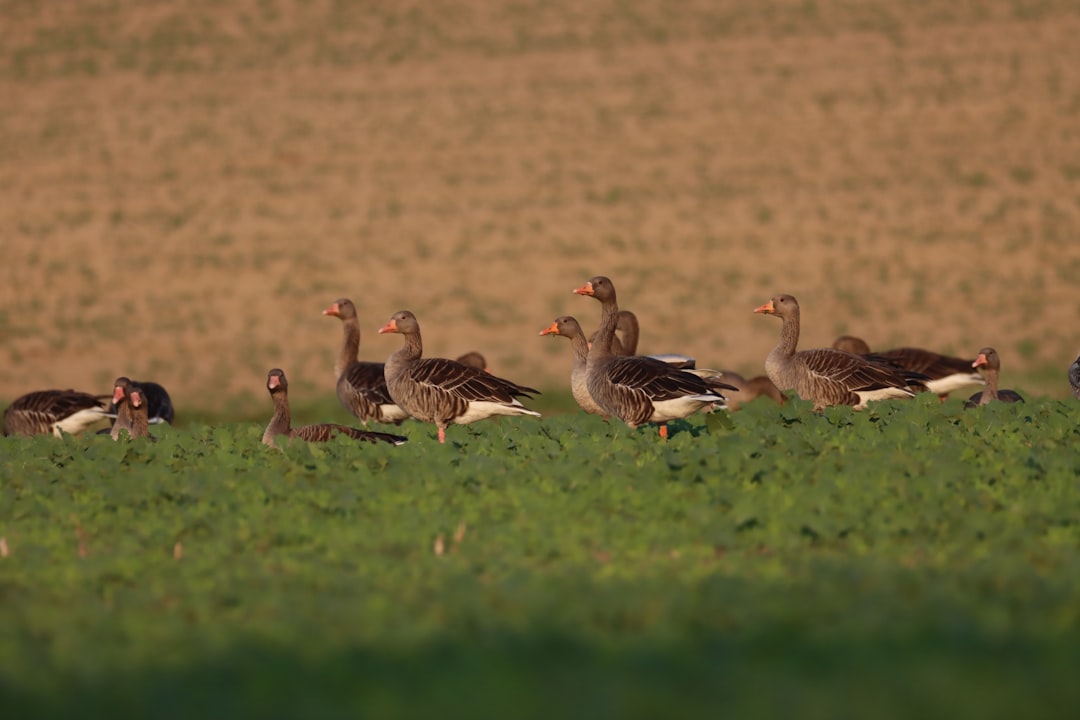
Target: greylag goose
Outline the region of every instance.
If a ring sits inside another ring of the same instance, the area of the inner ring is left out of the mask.
[[[584,332],[575,318],[571,316],[560,316],[548,327],[541,331],[540,335],[554,335],[566,337],[570,340],[573,356],[573,363],[571,371],[571,391],[576,402],[586,413],[604,416],[606,415],[588,392],[586,371],[589,348]]]
[[[281,435],[310,442],[326,442],[337,436],[342,435],[358,440],[374,443],[382,442],[397,445],[407,442],[407,437],[380,432],[359,429],[337,424],[313,424],[295,428],[291,428],[291,416],[288,400],[288,382],[284,372],[280,369],[270,369],[267,378],[267,388],[274,404],[274,414],[262,437],[262,443],[275,448],[275,439]]]
[[[739,393],[728,398],[728,410],[737,410],[743,405],[759,397],[767,397],[780,404],[784,404],[787,399],[767,376],[761,375],[747,379],[737,373],[730,371],[720,371],[719,378],[737,388]]]
[[[841,336],[834,341],[833,348],[862,355],[874,361],[891,364],[900,369],[925,375],[927,379],[922,382],[927,390],[936,394],[943,401],[947,398],[949,393],[962,387],[974,384],[984,384],[984,378],[977,372],[972,370],[974,360],[955,357],[920,348],[904,347],[872,353],[867,343],[859,338],[848,336]]]
[[[667,439],[667,421],[686,417],[702,408],[725,407],[725,397],[718,390],[737,388],[717,380],[708,380],[649,357],[614,356],[611,349],[618,319],[618,309],[615,289],[609,277],[597,276],[572,292],[593,297],[601,302],[602,310],[600,327],[588,354],[586,375],[588,392],[604,413],[620,418],[633,429],[649,421],[660,424],[660,437]]]
[[[458,357],[456,362],[481,371],[488,372],[488,368],[486,358],[480,353],[476,351],[470,351]]]
[[[619,310],[616,332],[622,334],[622,340],[618,334],[613,337],[611,351],[613,355],[628,356],[637,356],[637,350],[640,337],[640,325],[636,314],[628,310]],[[696,365],[695,359],[686,355],[670,353],[652,354],[647,356],[669,364],[680,369],[695,369]],[[589,339],[589,344],[595,341],[597,333],[594,333]]]
[[[985,378],[985,386],[983,390],[972,395],[965,403],[964,408],[971,408],[982,405],[986,405],[996,400],[1009,403],[1023,402],[1023,398],[1016,391],[1005,389],[998,390],[1000,359],[996,350],[991,347],[984,347],[979,352],[977,358],[972,362],[972,367],[980,368]]]
[[[466,424],[498,415],[529,415],[539,417],[539,413],[525,408],[516,398],[539,394],[538,390],[520,385],[449,359],[422,357],[422,340],[418,321],[412,312],[405,310],[395,313],[378,332],[403,334],[404,345],[389,357],[384,367],[390,395],[396,403],[417,420],[434,423],[437,427],[439,442],[445,444],[445,431],[450,423]]]
[[[126,377],[119,377],[114,383],[114,390],[111,407],[115,408],[116,418],[111,430],[111,437],[116,441],[122,432],[126,431],[131,438],[151,437],[149,431],[149,400],[144,389]]]
[[[1073,394],[1078,399],[1080,399],[1080,356],[1072,363],[1069,369],[1068,375]]]
[[[155,382],[149,381],[140,381],[128,380],[131,386],[136,387],[140,390],[142,398],[146,406],[149,424],[160,424],[165,423],[172,424],[175,418],[175,411],[169,395],[163,386]],[[109,414],[115,416],[118,411],[117,403],[114,399],[110,404],[108,410]]]
[[[350,299],[343,298],[334,302],[323,314],[340,318],[343,330],[343,343],[334,367],[337,395],[342,406],[366,425],[368,421],[372,421],[399,424],[408,417],[407,413],[394,403],[387,388],[383,363],[359,361],[360,327],[355,306]]]
[[[100,398],[86,393],[73,390],[54,390],[31,392],[18,398],[5,410],[2,423],[3,435],[31,436],[52,433],[59,438],[64,433],[77,434],[109,416]]]
[[[797,351],[800,328],[800,313],[798,301],[792,295],[780,294],[753,311],[781,317],[782,325],[779,342],[767,357],[765,366],[768,377],[780,391],[794,389],[799,396],[813,402],[815,411],[834,405],[851,405],[861,409],[870,401],[891,398],[908,398],[914,395],[910,385],[920,383],[923,376],[888,365],[870,360],[860,355],[828,348]]]

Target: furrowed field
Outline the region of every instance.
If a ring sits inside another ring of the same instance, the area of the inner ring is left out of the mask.
[[[843,407],[812,415],[807,404],[758,401],[739,413],[711,415],[676,424],[666,446],[654,434],[580,415],[452,428],[447,446],[435,444],[430,427],[405,424],[411,443],[397,448],[340,442],[275,451],[260,445],[257,423],[158,431],[158,443],[107,439],[2,439],[0,510],[6,554],[0,561],[0,649],[6,715],[302,717],[376,716],[525,717],[791,716],[808,717],[1067,717],[1080,699],[1080,491],[1080,403],[1042,401],[970,411],[924,396],[859,413]]]

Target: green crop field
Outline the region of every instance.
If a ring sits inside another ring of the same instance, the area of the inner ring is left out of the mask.
[[[157,443],[90,437],[0,438],[0,695],[4,717],[429,717],[568,718],[683,717],[919,718],[1071,717],[1080,699],[1080,403],[1043,400],[964,411],[958,401],[923,396],[858,412],[836,407],[816,416],[806,403],[755,402],[736,414],[715,413],[672,424],[672,439],[578,414],[451,427],[446,446],[436,444],[432,426],[406,422],[404,447],[360,445],[345,440],[273,450],[260,445],[261,423],[155,428]]]

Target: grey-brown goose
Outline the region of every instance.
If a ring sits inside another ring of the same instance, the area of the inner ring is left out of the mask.
[[[3,435],[32,436],[52,433],[59,438],[64,433],[76,434],[107,418],[108,414],[99,397],[75,390],[57,390],[53,389],[29,393],[18,398],[5,410],[2,423]]]
[[[828,348],[797,351],[800,328],[800,311],[798,301],[792,295],[782,294],[774,297],[767,303],[756,308],[753,312],[775,315],[781,318],[782,326],[779,342],[767,356],[765,367],[769,378],[781,391],[794,389],[800,397],[813,402],[815,411],[834,405],[851,405],[861,409],[870,401],[891,398],[908,398],[914,395],[911,385],[920,382],[920,376],[884,363],[875,362],[860,355]]]
[[[170,396],[163,386],[156,382],[148,381],[129,380],[130,385],[140,389],[142,398],[146,404],[149,424],[173,423],[175,418],[175,411]],[[115,415],[118,409],[114,400],[109,406],[108,410],[110,414]]]
[[[710,381],[683,371],[654,358],[613,355],[611,347],[618,319],[618,309],[615,289],[610,278],[597,276],[572,292],[593,297],[602,303],[601,323],[595,341],[589,349],[587,364],[587,386],[589,393],[604,413],[619,418],[632,428],[648,422],[660,423],[660,437],[667,438],[667,421],[686,417],[702,408],[723,407],[726,399],[718,390],[736,388],[720,381]]]
[[[144,389],[123,375],[115,380],[111,407],[115,407],[116,419],[110,432],[112,439],[117,440],[122,432],[127,432],[131,438],[151,437],[149,431],[149,402]]]
[[[474,351],[470,351],[456,358],[456,362],[481,371],[488,372],[488,366],[485,358],[480,352]]]
[[[291,424],[291,415],[288,400],[288,382],[283,370],[275,368],[268,371],[267,388],[274,404],[274,414],[264,433],[262,443],[275,448],[275,438],[285,436],[311,442],[326,442],[337,436],[342,435],[358,440],[374,443],[385,443],[400,445],[407,442],[408,438],[387,433],[359,429],[338,424],[314,424],[293,428]]]
[[[730,371],[721,371],[719,378],[737,388],[739,392],[728,397],[727,405],[729,410],[738,410],[743,405],[759,397],[767,397],[780,404],[784,404],[786,398],[769,378],[763,375],[756,376],[748,379],[737,373]]]
[[[636,356],[640,337],[640,324],[636,314],[628,310],[620,309],[616,326],[616,333],[622,333],[622,338],[617,334],[613,337],[611,351],[613,355],[630,356]],[[685,355],[672,353],[652,354],[647,356],[667,363],[679,369],[692,370],[696,368],[696,362],[694,358]],[[589,338],[589,344],[595,341],[597,333]],[[717,371],[708,371],[712,374]]]
[[[938,395],[941,400],[945,400],[950,392],[969,385],[980,385],[984,383],[983,377],[971,368],[974,360],[955,357],[916,347],[903,347],[877,352],[871,352],[868,344],[860,338],[849,336],[841,336],[834,341],[833,348],[863,355],[874,361],[890,363],[901,369],[925,375],[927,379],[922,382],[927,390]]]
[[[395,313],[387,323],[379,329],[379,333],[398,333],[404,336],[404,345],[389,357],[385,365],[385,372],[390,395],[396,403],[417,420],[434,423],[437,427],[439,442],[445,444],[445,431],[449,424],[466,424],[498,415],[529,415],[540,417],[539,413],[525,408],[517,398],[540,394],[538,390],[520,385],[449,359],[422,357],[422,341],[419,324],[413,312],[405,310]]]
[[[965,403],[964,408],[971,408],[982,405],[986,405],[996,400],[1009,403],[1023,402],[1023,398],[1016,391],[1005,389],[999,389],[1000,358],[996,350],[991,347],[984,347],[979,352],[977,358],[972,362],[972,367],[980,368],[985,379],[985,386],[983,390],[972,395]]]
[[[573,363],[571,371],[571,391],[576,402],[586,413],[604,416],[606,415],[588,392],[587,383],[587,363],[589,348],[584,332],[575,318],[571,316],[560,316],[548,327],[541,331],[539,335],[556,335],[566,337],[570,340],[573,356]]]
[[[323,311],[324,315],[341,318],[343,333],[343,343],[334,367],[337,395],[343,407],[355,416],[365,425],[370,421],[399,424],[408,417],[407,413],[393,402],[386,385],[383,362],[358,361],[361,332],[355,305],[350,299],[342,298]]]
[[[1068,375],[1073,394],[1078,399],[1080,399],[1080,354],[1072,364],[1069,369]]]

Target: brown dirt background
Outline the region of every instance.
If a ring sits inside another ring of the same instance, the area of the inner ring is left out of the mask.
[[[172,390],[178,408],[229,408],[263,401],[265,371],[282,366],[299,394],[331,396],[340,326],[320,311],[340,295],[354,298],[362,314],[362,357],[383,360],[401,341],[374,332],[398,308],[417,312],[430,356],[482,350],[496,373],[543,388],[564,387],[570,359],[566,342],[536,336],[558,314],[572,313],[593,329],[600,306],[569,291],[594,274],[608,274],[643,324],[643,350],[692,353],[706,364],[757,374],[780,326],[750,311],[778,291],[795,293],[803,304],[803,347],[827,345],[839,333],[861,334],[875,347],[912,344],[970,356],[987,343],[1000,349],[1005,385],[1065,398],[1065,369],[1080,348],[1080,3],[1050,0],[877,2],[817,1],[381,2],[8,2],[0,5],[0,267],[0,399],[51,386],[106,391],[117,374],[159,380]]]

